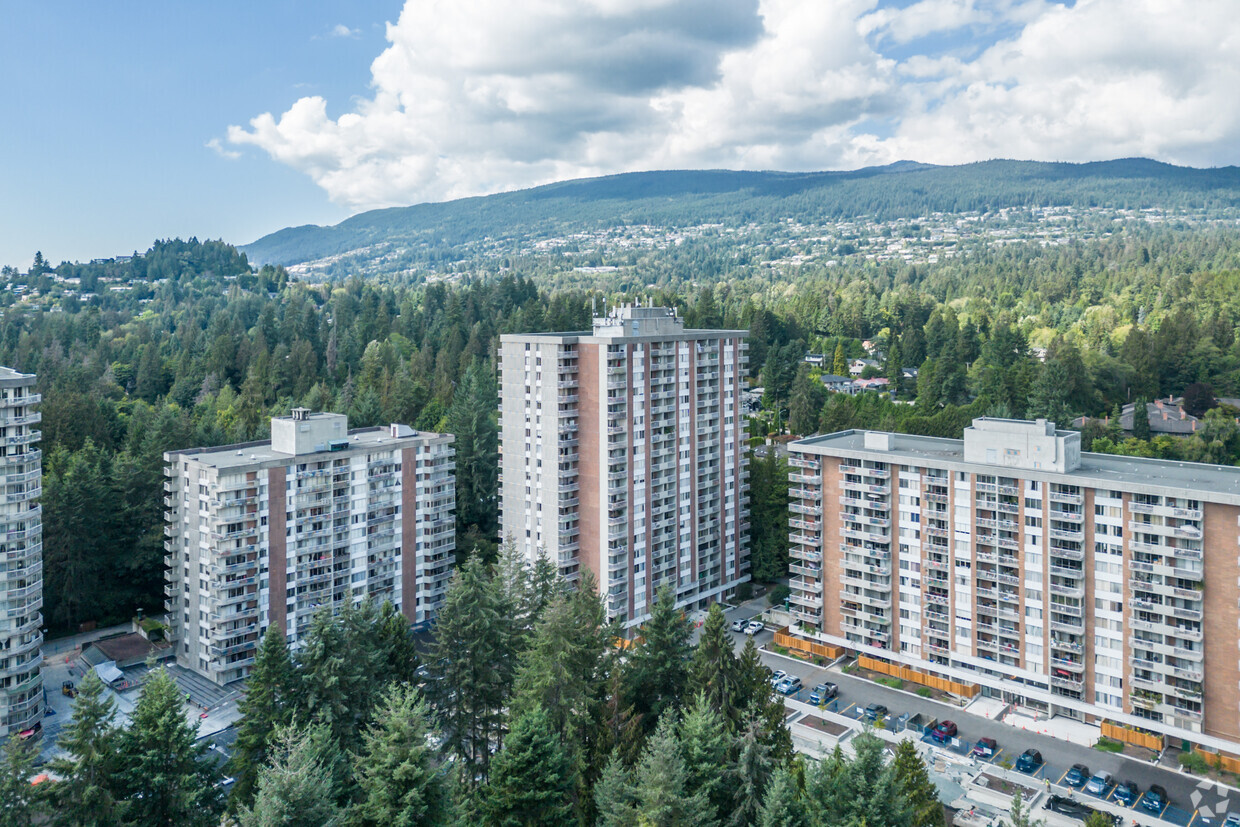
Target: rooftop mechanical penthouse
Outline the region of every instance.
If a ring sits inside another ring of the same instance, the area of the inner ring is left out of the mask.
[[[1240,736],[1240,468],[1082,453],[1077,432],[1057,430],[1053,423],[980,418],[957,440],[853,430],[810,438],[791,444],[792,634],[979,687],[984,692],[1055,714],[1124,725],[1236,753]]]

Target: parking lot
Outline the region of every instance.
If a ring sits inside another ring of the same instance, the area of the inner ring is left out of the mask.
[[[901,720],[923,727],[941,720],[951,720],[959,726],[956,738],[935,746],[964,755],[970,753],[978,738],[992,738],[998,743],[994,755],[977,761],[1014,766],[1023,751],[1036,748],[1045,761],[1027,774],[1060,795],[1070,795],[1082,801],[1103,800],[1122,807],[1115,799],[1116,784],[1112,783],[1098,796],[1067,786],[1062,782],[1073,764],[1082,763],[1093,773],[1106,770],[1117,780],[1133,780],[1140,793],[1128,810],[1143,821],[1197,827],[1220,824],[1228,811],[1240,811],[1240,794],[1196,777],[1116,754],[1092,749],[973,715],[956,706],[925,699],[856,677],[763,651],[763,660],[770,669],[785,671],[800,678],[802,686],[788,696],[807,703],[815,685],[827,681],[838,686],[838,694],[825,708],[861,720],[866,707],[874,702],[888,707],[884,727],[901,729]],[[1170,803],[1158,814],[1144,809],[1141,803],[1152,783],[1166,788]],[[762,631],[754,636],[760,646],[773,639],[773,631]],[[729,621],[754,615],[743,607],[729,613]],[[735,633],[738,648],[744,645],[745,634]],[[933,743],[928,731],[922,739]]]

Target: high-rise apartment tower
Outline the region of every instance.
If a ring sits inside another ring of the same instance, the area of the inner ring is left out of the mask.
[[[0,475],[3,485],[0,495],[0,634],[0,740],[35,728],[43,718],[41,662],[42,626],[42,554],[41,509],[38,500],[41,493],[41,453],[36,446],[42,435],[36,428],[41,416],[35,409],[41,397],[32,391],[37,377],[0,366]]]
[[[1081,452],[1079,433],[1056,429],[1053,423],[980,418],[965,430],[963,440],[856,431],[814,437],[791,444],[792,634],[979,688],[985,693],[1043,711],[1163,735],[1178,748],[1181,740],[1235,753],[1240,734],[1240,469]]]
[[[334,611],[367,597],[391,601],[413,625],[428,624],[443,601],[453,563],[455,486],[453,436],[418,432],[404,425],[349,430],[345,415],[295,409],[291,416],[271,419],[271,441],[166,453],[167,612],[177,647],[177,662],[223,685],[247,675],[260,637],[268,625],[282,627],[291,646],[299,645],[315,613],[325,608]]]
[[[610,618],[632,627],[647,617],[659,588],[670,587],[678,605],[697,608],[732,594],[738,585],[749,580],[746,435],[740,393],[747,366],[745,330],[686,330],[681,319],[669,308],[624,306],[594,320],[592,331],[501,336],[502,534],[516,542],[529,558],[545,552],[566,578],[577,579],[583,567],[593,572]]]

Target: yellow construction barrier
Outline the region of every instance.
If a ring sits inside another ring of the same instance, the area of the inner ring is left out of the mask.
[[[964,697],[972,698],[980,692],[980,686],[976,684],[965,684],[915,670],[909,667],[883,661],[859,654],[857,664],[862,668]]]
[[[1163,736],[1107,721],[1102,721],[1101,726],[1101,732],[1103,736],[1117,741],[1158,751],[1163,749]]]

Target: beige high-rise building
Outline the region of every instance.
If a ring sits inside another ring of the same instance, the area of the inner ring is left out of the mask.
[[[178,663],[223,685],[248,675],[259,640],[269,624],[283,628],[291,647],[299,645],[314,615],[325,607],[335,612],[368,596],[392,602],[414,626],[429,624],[443,600],[451,573],[455,544],[455,469],[451,435],[418,432],[404,425],[349,430],[345,415],[295,409],[291,416],[271,419],[271,441],[165,453],[167,612],[176,642]]]
[[[36,428],[42,417],[34,408],[42,399],[33,390],[37,377],[0,366],[0,498],[0,685],[0,740],[35,728],[43,719],[41,662],[42,626],[42,554],[41,507],[38,501],[41,491],[41,451],[35,447],[42,435]]]
[[[699,607],[732,594],[738,585],[749,580],[746,433],[740,393],[747,366],[745,330],[689,330],[671,308],[626,306],[594,319],[592,331],[501,336],[502,534],[513,539],[530,559],[545,552],[565,577],[575,580],[584,566],[595,574],[609,617],[631,627],[645,619],[660,587],[670,586],[680,607]]]
[[[957,440],[851,430],[802,440],[791,445],[792,632],[798,636],[982,688],[983,692],[1058,715],[1121,725],[1236,753],[1240,737],[1240,468],[1082,453],[1077,432],[1057,430],[1052,423],[980,418]]]

